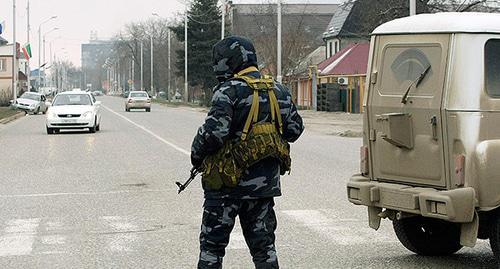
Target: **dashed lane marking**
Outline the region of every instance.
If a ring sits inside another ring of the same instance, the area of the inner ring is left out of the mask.
[[[4,231],[4,235],[0,236],[0,256],[14,256],[27,255],[31,254],[33,248],[33,244],[35,240],[35,236],[40,222],[40,218],[34,218],[30,219],[14,219],[10,220],[6,223],[7,225]]]
[[[145,127],[136,123],[128,118],[114,111],[106,106],[102,105],[105,109],[118,116],[135,126],[141,129],[155,138],[160,141],[166,144],[180,152],[184,154],[189,156],[190,152],[185,150],[182,148],[178,146],[173,143],[166,140],[153,132]]]

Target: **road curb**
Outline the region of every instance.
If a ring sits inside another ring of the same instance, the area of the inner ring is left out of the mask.
[[[14,115],[10,116],[6,118],[0,119],[0,124],[6,124],[22,117],[25,116],[26,113],[24,112],[19,112]]]

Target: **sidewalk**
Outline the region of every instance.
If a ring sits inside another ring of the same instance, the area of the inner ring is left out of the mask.
[[[362,114],[354,114],[339,112],[321,112],[309,110],[299,110],[299,114],[302,116],[306,130],[309,131],[329,135],[348,137],[362,137],[362,124],[363,126],[362,118]],[[155,102],[170,107],[189,110],[207,114],[208,108],[195,105],[186,105],[185,103]]]
[[[332,135],[346,137],[362,137],[363,125],[362,114],[354,114],[339,112],[323,112],[307,110],[300,110],[299,113],[302,116],[306,130],[327,135]]]

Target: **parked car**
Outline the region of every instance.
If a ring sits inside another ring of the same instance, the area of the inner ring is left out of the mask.
[[[95,96],[102,96],[103,94],[103,92],[96,90],[97,91],[93,91],[92,94]]]
[[[47,112],[48,106],[46,103],[47,99],[46,99],[45,95],[39,93],[33,92],[25,92],[19,97],[13,105],[16,108],[24,111],[28,113],[37,114],[41,112],[44,114]]]
[[[145,109],[146,113],[151,111],[151,99],[147,93],[148,92],[142,91],[131,91],[129,94],[127,99],[125,103],[125,111],[129,112],[131,108],[132,109]]]
[[[372,36],[366,88],[363,145],[361,149],[360,174],[352,176],[347,185],[348,200],[354,204],[367,206],[369,226],[378,230],[382,217],[392,220],[396,236],[407,249],[421,255],[448,255],[456,252],[464,246],[473,247],[478,239],[489,239],[492,250],[500,265],[500,170],[498,166],[500,159],[500,32],[500,15],[481,13],[440,13],[418,15],[395,20],[384,24],[375,29]]]
[[[96,100],[90,93],[82,91],[69,91],[57,94],[47,112],[46,129],[48,134],[52,134],[55,132],[59,132],[60,129],[83,129],[88,128],[91,133],[94,133],[100,130],[101,116],[100,108],[101,102]]]

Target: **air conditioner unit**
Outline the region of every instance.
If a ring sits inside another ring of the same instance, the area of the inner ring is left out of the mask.
[[[337,79],[337,83],[341,85],[348,85],[349,81],[349,78],[347,77],[338,77]]]

